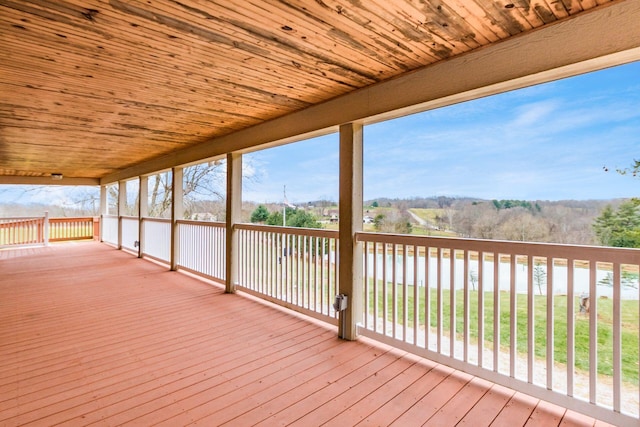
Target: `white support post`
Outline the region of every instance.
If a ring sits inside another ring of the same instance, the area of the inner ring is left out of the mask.
[[[138,232],[138,257],[141,258],[144,253],[144,242],[145,240],[143,219],[148,216],[148,176],[139,176],[139,194],[138,219],[139,223]]]
[[[363,134],[362,123],[351,123],[340,126],[340,149],[339,172],[340,176],[339,201],[339,287],[340,293],[347,296],[347,309],[340,312],[339,335],[342,339],[353,340],[357,339],[357,327],[362,318],[363,259],[362,244],[356,241],[356,233],[362,231],[363,217],[362,203],[363,197]]]
[[[100,204],[99,208],[100,216],[100,232],[99,241],[102,242],[104,241],[104,220],[105,222],[104,216],[108,214],[108,206],[107,189],[107,185],[100,185]]]
[[[126,188],[126,181],[118,181],[118,213],[117,211],[118,218],[118,249],[122,249],[123,233],[122,220],[122,216],[126,214],[126,203],[127,199]]]
[[[44,215],[44,224],[43,228],[44,240],[44,245],[47,246],[49,245],[50,226],[49,219],[49,212],[45,210]]]
[[[241,222],[242,194],[242,153],[229,153],[227,156],[227,177],[226,212],[226,258],[225,291],[228,293],[234,293],[238,278],[238,265],[239,261],[238,244],[238,240],[234,225]]]
[[[184,197],[183,178],[183,167],[174,167],[172,170],[172,204],[171,227],[171,241],[170,245],[171,253],[171,270],[177,270],[179,261],[179,226],[178,221],[183,219],[184,212],[183,195]]]

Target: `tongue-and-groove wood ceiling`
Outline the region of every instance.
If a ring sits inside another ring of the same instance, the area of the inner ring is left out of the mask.
[[[0,0],[0,176],[47,177],[53,172],[69,177],[100,178],[118,171],[271,120],[468,52],[607,5],[607,0],[219,0]]]

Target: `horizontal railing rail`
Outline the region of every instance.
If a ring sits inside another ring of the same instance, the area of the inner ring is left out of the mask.
[[[310,229],[246,224],[238,224],[234,227],[238,235],[239,267],[238,278],[238,287],[250,293],[257,295],[270,301],[337,325],[337,315],[333,307],[334,296],[338,293],[338,247],[337,242],[338,232],[330,230]]]
[[[581,246],[363,233],[357,233],[357,240],[363,244],[364,282],[364,316],[360,333],[454,367],[544,399],[551,400],[614,423],[637,423],[639,410],[638,333],[640,250]]]
[[[225,223],[220,222],[196,221],[178,220],[178,226],[179,246],[178,267],[185,270],[219,281],[224,281],[226,276],[226,267],[225,263],[226,253],[226,232]]]

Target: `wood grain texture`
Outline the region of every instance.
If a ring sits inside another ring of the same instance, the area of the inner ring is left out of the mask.
[[[524,33],[601,6],[604,2],[567,0],[557,2],[539,1],[445,0],[436,3],[413,0],[372,0],[367,2],[264,0],[159,0],[151,2],[139,0],[0,0],[0,175],[36,177],[58,172],[68,177],[97,178],[293,113],[335,98]]]

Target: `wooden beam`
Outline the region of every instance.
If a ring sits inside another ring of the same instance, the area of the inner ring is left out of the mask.
[[[62,179],[56,180],[46,176],[37,177],[29,176],[0,176],[0,184],[23,185],[45,185],[68,186],[96,186],[100,185],[100,179],[96,178],[71,178],[63,177]]]
[[[145,162],[106,176],[100,180],[104,184],[232,152],[241,152],[290,142],[335,131],[340,124],[361,121],[366,124],[453,104],[485,96],[630,62],[640,59],[640,1],[628,0],[579,14],[574,17],[544,27],[438,63],[401,77],[380,83],[288,115]]]

